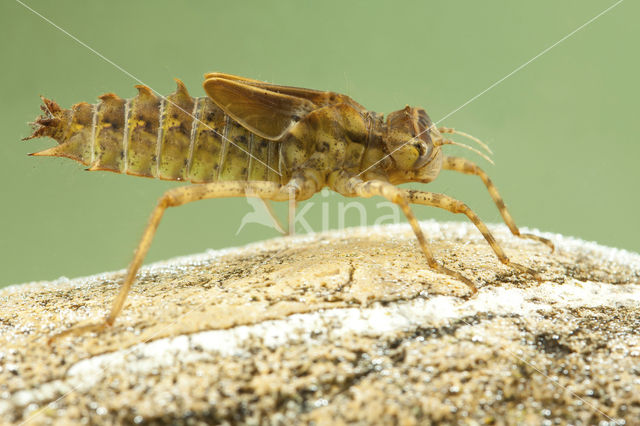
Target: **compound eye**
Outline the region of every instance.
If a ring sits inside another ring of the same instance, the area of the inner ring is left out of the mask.
[[[420,143],[415,143],[414,146],[417,150],[418,148],[419,156],[415,162],[412,169],[418,169],[422,167],[427,164],[431,156],[432,152],[432,144]]]

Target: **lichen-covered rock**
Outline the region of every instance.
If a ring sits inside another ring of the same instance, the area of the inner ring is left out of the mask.
[[[548,233],[558,248],[553,254],[545,246],[513,237],[505,227],[492,227],[511,259],[539,271],[541,282],[500,265],[478,232],[468,224],[423,222],[437,258],[477,282],[480,292],[470,299],[465,285],[428,269],[408,226],[353,229],[310,236],[290,237],[158,263],[142,269],[122,316],[105,332],[69,338],[47,347],[46,337],[79,322],[94,321],[104,317],[124,272],[109,273],[81,279],[21,285],[0,290],[0,422],[17,423],[28,420],[34,424],[84,422],[165,423],[214,423],[421,424],[433,422],[514,424],[623,422],[638,425],[640,415],[640,255]]]

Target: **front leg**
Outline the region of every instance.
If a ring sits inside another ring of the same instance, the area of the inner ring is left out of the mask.
[[[443,169],[456,171],[462,173],[475,175],[481,178],[498,209],[504,221],[514,236],[526,239],[531,239],[542,243],[550,247],[552,252],[554,251],[554,244],[548,239],[531,234],[520,232],[513,219],[507,209],[505,204],[496,187],[486,173],[474,163],[463,158],[447,156],[443,162]]]
[[[403,190],[407,200],[411,203],[419,204],[441,208],[449,211],[453,213],[461,213],[467,216],[481,233],[500,261],[504,264],[537,277],[536,272],[529,268],[511,261],[504,252],[482,220],[465,204],[458,200],[443,194],[416,190]]]

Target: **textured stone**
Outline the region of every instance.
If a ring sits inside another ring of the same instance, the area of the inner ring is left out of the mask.
[[[143,268],[122,315],[106,332],[63,339],[50,348],[45,338],[76,323],[93,322],[104,316],[124,271],[84,278],[25,284],[0,290],[0,419],[5,422],[62,423],[74,422],[183,423],[360,423],[415,424],[441,421],[455,423],[550,423],[592,424],[604,421],[638,425],[640,409],[640,255],[553,234],[543,234],[558,245],[555,254],[542,245],[513,237],[504,226],[491,227],[511,259],[540,271],[541,282],[502,266],[479,234],[470,224],[423,222],[437,258],[475,281],[481,290],[471,299],[464,284],[429,270],[407,225],[355,229],[308,236],[289,237],[152,264]]]

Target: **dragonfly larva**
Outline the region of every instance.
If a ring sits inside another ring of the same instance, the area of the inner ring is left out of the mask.
[[[423,108],[406,107],[387,116],[369,111],[347,96],[338,93],[277,85],[221,73],[205,74],[205,97],[191,97],[179,79],[177,91],[166,97],[158,96],[146,86],[137,86],[138,95],[129,100],[110,93],[102,95],[98,104],[79,103],[65,110],[53,101],[43,98],[43,114],[35,121],[33,134],[25,139],[47,136],[56,140],[59,145],[31,155],[68,157],[88,166],[89,170],[101,170],[169,180],[190,181],[193,185],[170,189],[158,200],[109,315],[103,322],[75,327],[58,334],[54,338],[101,329],[113,323],[121,310],[165,210],[194,201],[211,198],[252,196],[264,200],[297,202],[309,198],[326,186],[347,197],[382,196],[400,206],[413,229],[430,268],[464,282],[474,294],[477,290],[475,284],[459,272],[449,269],[435,260],[409,204],[427,205],[466,215],[477,227],[502,263],[522,272],[536,275],[532,269],[510,261],[487,227],[466,204],[444,194],[399,188],[398,184],[409,182],[430,183],[444,169],[478,176],[482,179],[508,227],[515,236],[536,240],[554,248],[549,240],[535,235],[520,233],[496,188],[485,172],[468,159],[444,155],[442,145],[461,145],[487,158],[481,151],[443,137],[455,133],[473,139],[489,152],[488,147],[474,137],[450,128],[436,128]]]

